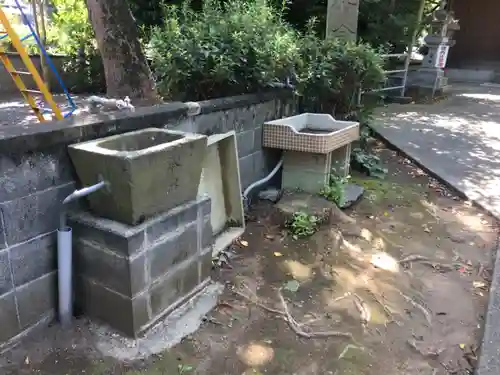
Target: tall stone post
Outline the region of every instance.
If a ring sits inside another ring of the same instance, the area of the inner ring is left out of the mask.
[[[328,0],[327,16],[326,37],[334,37],[346,40],[347,41],[356,41],[358,21],[359,5],[359,0]]]

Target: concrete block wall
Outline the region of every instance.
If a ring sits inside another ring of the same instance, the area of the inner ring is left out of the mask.
[[[235,129],[237,136],[241,177],[243,187],[264,176],[275,164],[278,156],[261,148],[262,125],[264,121],[294,114],[296,110],[295,102],[289,93],[274,92],[257,95],[250,95],[199,102],[200,113],[189,117],[190,107],[184,103],[170,103],[148,108],[141,108],[132,113],[121,112],[114,114],[74,118],[41,124],[3,127],[0,133],[0,347],[23,337],[36,327],[43,327],[56,316],[56,231],[62,207],[61,203],[64,197],[71,193],[78,183],[66,149],[69,144],[149,127],[164,127],[210,135]]]
[[[0,156],[0,308],[0,343],[8,340],[35,326],[46,323],[54,318],[56,298],[56,237],[54,231],[57,226],[62,199],[74,190],[74,183],[69,162],[61,150],[51,149],[41,153],[11,154],[3,152]]]

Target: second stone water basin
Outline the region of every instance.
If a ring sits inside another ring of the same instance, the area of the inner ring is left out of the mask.
[[[263,147],[276,148],[285,150],[305,152],[323,154],[327,154],[341,147],[351,143],[359,138],[359,122],[341,121],[336,120],[329,114],[306,113],[268,122],[263,125]]]
[[[85,186],[93,185],[102,179],[109,183],[109,189],[103,189],[89,196],[90,209],[100,216],[127,224],[134,225],[157,214],[167,211],[188,201],[196,199],[202,168],[202,163],[207,145],[207,136],[164,129],[150,128],[80,143],[69,146],[69,153],[80,181]]]

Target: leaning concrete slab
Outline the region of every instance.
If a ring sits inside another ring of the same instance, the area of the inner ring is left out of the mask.
[[[452,187],[500,220],[500,88],[475,85],[461,85],[453,88],[451,96],[442,102],[430,105],[390,105],[377,113],[374,129],[383,139],[397,148],[435,176]],[[476,375],[500,375],[500,253],[498,249],[500,243],[497,239],[496,259],[484,329],[484,333]]]

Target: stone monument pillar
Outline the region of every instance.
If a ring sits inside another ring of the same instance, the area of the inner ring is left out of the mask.
[[[431,25],[431,32],[426,36],[424,40],[429,51],[423,60],[413,85],[423,89],[432,90],[432,94],[445,92],[448,88],[447,79],[444,74],[444,68],[445,68],[450,47],[454,45],[452,38],[454,32],[460,28],[458,22],[454,17],[453,12],[440,9],[434,13]]]
[[[328,0],[327,16],[326,37],[334,37],[343,39],[347,41],[356,41],[358,21],[359,5],[359,0]]]

